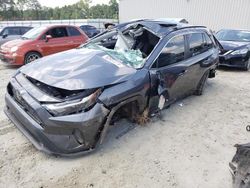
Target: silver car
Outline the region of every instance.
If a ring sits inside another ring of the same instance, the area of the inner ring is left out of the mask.
[[[0,46],[5,43],[12,40],[20,38],[21,36],[31,29],[32,29],[32,27],[22,26],[7,26],[9,27],[5,27],[1,30],[0,35]]]

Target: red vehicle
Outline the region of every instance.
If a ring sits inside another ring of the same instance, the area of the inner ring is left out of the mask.
[[[66,25],[58,25],[54,26],[42,26],[35,28],[31,30],[25,34],[19,39],[8,42],[2,45],[0,49],[0,58],[3,62],[14,65],[21,65],[29,63],[41,57],[75,48],[84,43],[88,40],[87,35],[79,28],[74,26]]]

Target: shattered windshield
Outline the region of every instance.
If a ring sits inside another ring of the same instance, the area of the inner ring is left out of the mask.
[[[106,48],[102,46],[98,45],[94,43],[90,43],[84,47],[87,47],[85,48],[101,50],[105,52],[112,57],[112,58],[117,59],[121,62],[129,66],[137,69],[142,67],[144,64],[145,59],[144,59],[140,50],[134,50],[126,49],[128,50],[120,49],[114,50]]]
[[[107,32],[100,36],[93,39],[87,44],[82,46],[82,47],[99,50],[103,51],[113,58],[121,62],[122,63],[134,68],[138,69],[143,67],[147,58],[151,53],[159,41],[159,37],[149,31],[143,27],[137,25],[134,27],[129,28],[122,32],[119,30],[114,30]]]

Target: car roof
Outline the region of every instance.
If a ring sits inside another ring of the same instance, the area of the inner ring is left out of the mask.
[[[74,25],[60,24],[47,24],[49,25],[46,24],[44,25],[36,26],[36,28],[39,27],[49,28],[60,27],[73,27],[78,28],[78,27]]]
[[[91,25],[82,25],[79,27],[90,27],[97,28],[95,26]]]
[[[21,28],[34,28],[31,26],[6,26],[3,28],[18,28],[16,27]]]
[[[250,30],[244,29],[222,29],[217,32],[222,31],[237,31],[250,32]]]
[[[146,20],[142,20],[136,21],[132,23],[128,23],[122,30],[125,30],[132,25],[141,25],[147,28],[158,35],[162,36],[166,36],[167,35],[171,32],[177,30],[189,28],[201,28],[205,29],[207,27],[203,26],[194,26],[189,24],[177,22],[175,21],[160,20],[154,19],[148,19]]]

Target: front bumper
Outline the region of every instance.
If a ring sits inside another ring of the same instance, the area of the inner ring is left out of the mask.
[[[14,53],[9,53],[0,51],[0,60],[4,63],[10,65],[22,65],[24,61],[24,57],[22,55]]]
[[[26,92],[25,94],[23,90],[19,92],[21,92],[24,100],[27,105],[23,105],[18,102],[14,97],[7,93],[5,97],[6,104],[5,111],[6,114],[9,118],[16,126],[33,144],[37,149],[49,154],[64,156],[73,156],[82,154],[93,150],[95,147],[104,124],[107,116],[109,114],[109,110],[105,108],[102,104],[98,103],[89,111],[87,112],[65,116],[58,117],[54,117],[48,114],[44,108],[32,97]],[[20,89],[19,87],[14,89]]]
[[[249,57],[245,56],[220,56],[219,66],[235,67],[236,68],[245,68],[247,63],[248,63]]]

